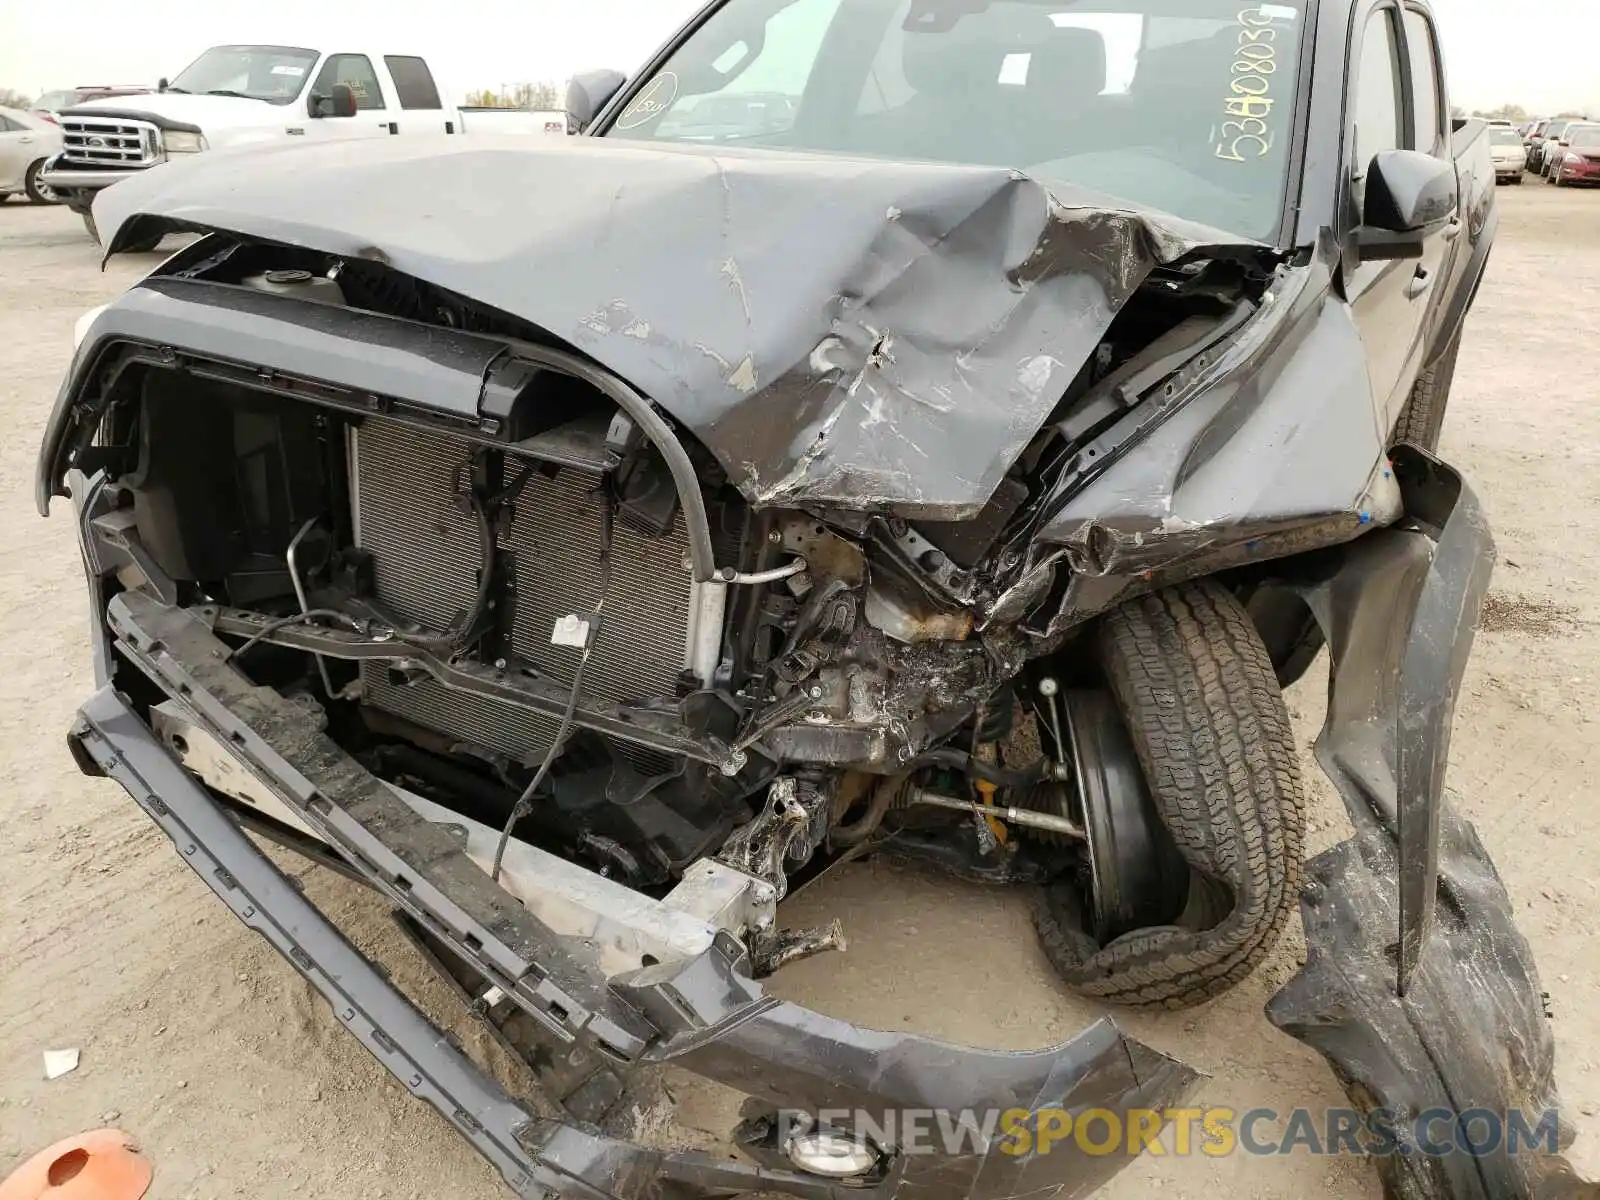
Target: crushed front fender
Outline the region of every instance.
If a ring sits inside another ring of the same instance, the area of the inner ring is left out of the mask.
[[[408,1090],[438,1109],[521,1196],[616,1197],[772,1192],[813,1199],[857,1197],[999,1200],[1030,1193],[1065,1198],[1089,1195],[1129,1161],[1125,1155],[1091,1155],[1065,1139],[1041,1154],[985,1117],[1005,1113],[1025,1127],[1042,1112],[1163,1110],[1180,1102],[1197,1082],[1197,1073],[1099,1021],[1063,1045],[1026,1054],[970,1049],[907,1034],[864,1029],[768,996],[748,974],[743,949],[724,937],[687,961],[655,964],[607,978],[586,955],[580,939],[559,937],[527,909],[472,893],[487,878],[448,834],[401,806],[383,806],[381,786],[326,738],[306,711],[249,682],[227,665],[222,645],[193,614],[126,593],[109,606],[119,650],[163,689],[189,720],[227,744],[240,769],[266,784],[364,879],[563,1041],[595,1051],[624,1072],[669,1063],[733,1087],[750,1097],[738,1141],[752,1161],[644,1147],[606,1137],[579,1122],[536,1117],[477,1068],[284,877],[117,692],[104,688],[83,707],[71,738],[84,764],[118,781],[173,841],[183,858],[245,924],[263,934],[328,1001],[337,1017]],[[793,1168],[763,1132],[826,1109],[866,1113],[882,1127],[905,1128],[912,1113],[927,1127],[963,1127],[958,1138],[938,1145],[881,1145],[873,1171],[845,1182]],[[485,902],[495,908],[484,921],[473,914]]]
[[[1343,795],[1356,835],[1310,861],[1301,905],[1308,947],[1307,964],[1267,1006],[1271,1022],[1321,1052],[1369,1124],[1397,1134],[1396,1151],[1373,1158],[1391,1200],[1499,1200],[1600,1194],[1576,1180],[1561,1153],[1572,1133],[1557,1120],[1553,1041],[1530,948],[1514,923],[1511,901],[1473,827],[1444,800],[1443,783],[1454,707],[1493,563],[1492,538],[1476,498],[1458,473],[1422,450],[1402,446],[1392,460],[1405,503],[1406,520],[1331,553],[1320,576],[1299,588],[1326,636],[1333,660],[1328,711],[1317,758]],[[1481,1147],[1481,1152],[1432,1153],[1417,1141],[1418,1121],[1445,1121],[1427,1132],[1432,1144]],[[1509,1135],[1513,1121],[1531,1132],[1517,1152]],[[1500,1123],[1492,1145],[1485,1122]]]

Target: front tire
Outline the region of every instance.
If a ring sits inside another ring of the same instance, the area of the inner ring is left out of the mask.
[[[60,203],[60,199],[52,189],[38,180],[44,166],[44,159],[29,165],[24,180],[24,189],[30,202],[36,205],[52,205]]]
[[[1202,1003],[1227,991],[1251,973],[1269,953],[1297,905],[1305,834],[1304,798],[1295,742],[1269,655],[1244,608],[1229,591],[1210,580],[1186,583],[1127,603],[1102,619],[1099,655],[1163,825],[1169,830],[1194,879],[1189,909],[1179,924],[1135,930],[1100,947],[1087,932],[1078,885],[1064,881],[1041,890],[1035,906],[1035,923],[1047,958],[1068,987],[1098,1000],[1125,1005],[1179,1009]]]
[[[1441,434],[1460,343],[1459,331],[1433,365],[1419,375],[1396,424],[1392,439],[1393,443],[1410,442],[1430,451],[1436,451]]]

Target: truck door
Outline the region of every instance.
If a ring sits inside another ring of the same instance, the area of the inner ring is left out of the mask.
[[[1438,40],[1430,17],[1419,9],[1408,7],[1402,12],[1406,74],[1411,122],[1412,148],[1432,155],[1454,167]],[[1458,197],[1458,207],[1447,226],[1427,238],[1422,257],[1414,261],[1412,292],[1422,310],[1417,338],[1403,373],[1406,379],[1415,374],[1435,348],[1436,324],[1446,308],[1450,290],[1456,283],[1455,255],[1468,245],[1459,239],[1465,224],[1464,197]]]
[[[394,127],[396,117],[385,97],[378,73],[367,55],[346,52],[328,54],[312,85],[311,94],[318,96],[329,96],[334,85],[343,84],[351,88],[356,102],[356,112],[350,117],[324,116],[304,121],[305,137],[325,140],[366,138],[388,136],[397,131]]]
[[[1366,262],[1346,272],[1346,290],[1365,349],[1375,414],[1391,430],[1405,397],[1402,377],[1421,328],[1421,318],[1427,307],[1422,298],[1412,296],[1419,264],[1414,260]],[[1368,170],[1374,156],[1381,151],[1405,148],[1410,136],[1405,117],[1399,9],[1386,2],[1372,9],[1354,51],[1354,91],[1348,107],[1355,124],[1346,143],[1353,147],[1347,167],[1350,190],[1350,221],[1359,224]]]
[[[446,110],[427,62],[419,56],[385,55],[383,61],[392,79],[399,109],[398,130],[401,134],[424,132],[447,132],[447,123],[454,119]]]
[[[1349,138],[1350,220],[1359,222],[1367,171],[1374,155],[1383,150],[1412,149],[1449,157],[1442,83],[1431,26],[1423,13],[1384,1],[1370,10],[1355,55],[1355,78],[1350,111],[1355,122]],[[1392,430],[1408,396],[1428,341],[1437,298],[1445,294],[1447,254],[1461,227],[1459,210],[1442,230],[1429,235],[1420,258],[1365,263],[1346,273],[1346,288],[1367,353],[1369,376],[1376,414],[1384,431]]]

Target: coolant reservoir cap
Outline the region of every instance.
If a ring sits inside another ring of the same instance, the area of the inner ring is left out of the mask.
[[[311,272],[301,269],[278,269],[265,272],[263,277],[267,283],[278,285],[292,285],[308,283],[313,279]]]

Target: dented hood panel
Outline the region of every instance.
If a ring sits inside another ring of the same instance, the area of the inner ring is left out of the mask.
[[[94,212],[110,248],[151,225],[232,231],[342,255],[368,257],[536,325],[630,381],[702,439],[753,503],[899,509],[905,516],[950,520],[975,515],[1099,343],[1118,309],[1154,268],[1202,248],[1251,246],[1249,241],[1164,215],[1137,212],[1105,197],[1045,186],[1012,170],[719,148],[648,146],[599,139],[465,138],[441,136],[226,150],[167,165],[103,192]]]

